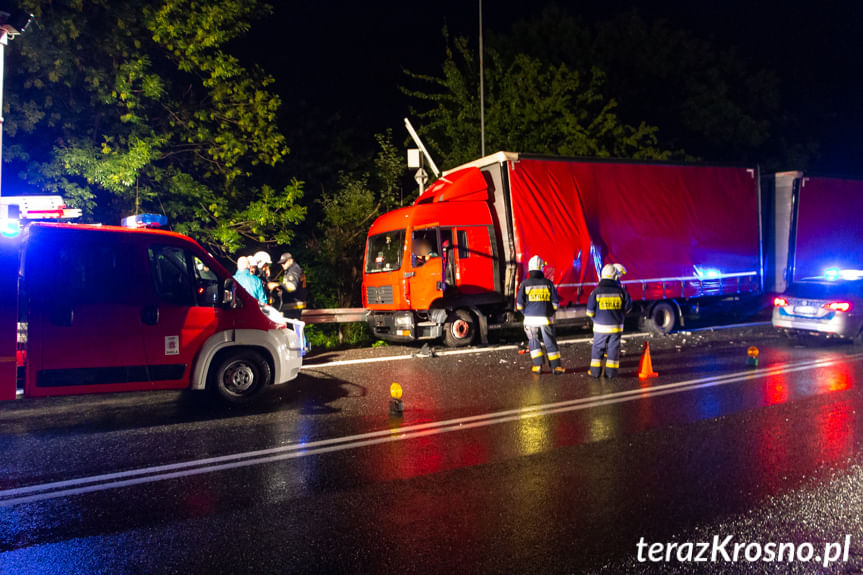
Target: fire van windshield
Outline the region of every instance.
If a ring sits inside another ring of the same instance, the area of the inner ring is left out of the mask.
[[[402,229],[371,236],[368,241],[368,250],[366,256],[366,273],[374,273],[391,271],[400,269],[402,260],[402,256],[405,239],[405,230]]]

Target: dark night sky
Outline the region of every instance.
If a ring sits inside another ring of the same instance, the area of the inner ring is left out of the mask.
[[[408,103],[397,87],[404,82],[402,68],[436,74],[443,59],[442,27],[446,24],[452,33],[469,35],[476,42],[478,23],[477,0],[441,0],[429,2],[362,2],[297,0],[278,3],[275,14],[254,26],[243,47],[277,79],[277,90],[282,94],[288,123],[292,113],[301,113],[309,103],[339,115],[339,121],[324,128],[351,131],[371,141],[371,135],[391,127],[398,140],[405,135],[401,119],[408,114]],[[735,0],[707,3],[676,0],[642,3],[618,0],[589,3],[560,1],[556,4],[588,22],[608,18],[634,8],[647,21],[663,17],[673,25],[721,45],[736,45],[751,63],[776,70],[783,79],[783,97],[789,102],[801,102],[803,109],[815,113],[826,107],[840,118],[833,124],[820,127],[824,156],[816,168],[837,173],[862,173],[856,166],[862,152],[860,133],[863,84],[858,78],[862,56],[863,4],[850,1],[784,2],[777,8]],[[514,21],[538,16],[550,0],[483,0],[485,30],[509,32]],[[290,142],[295,150],[306,142]]]

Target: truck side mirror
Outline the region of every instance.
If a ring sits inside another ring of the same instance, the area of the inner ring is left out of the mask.
[[[453,248],[448,240],[444,240],[442,244],[442,256],[441,267],[443,290],[445,290],[447,285],[454,285],[455,283],[454,263],[453,254]]]

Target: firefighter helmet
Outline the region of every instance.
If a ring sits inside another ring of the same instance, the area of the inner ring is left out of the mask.
[[[539,255],[535,255],[529,259],[528,267],[529,271],[541,271],[546,264]]]
[[[266,264],[272,264],[272,260],[268,252],[264,251],[260,251],[255,253],[253,257],[259,266]]]
[[[601,278],[604,279],[618,280],[626,271],[622,265],[618,264],[606,264],[601,271]]]

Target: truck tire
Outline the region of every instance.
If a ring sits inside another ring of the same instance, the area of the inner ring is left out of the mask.
[[[244,404],[250,401],[272,381],[272,373],[269,363],[256,351],[239,349],[230,351],[220,357],[210,370],[209,389],[222,400],[231,404]]]
[[[471,344],[475,338],[477,323],[473,315],[468,311],[464,309],[458,309],[451,313],[444,324],[444,342],[447,347],[463,347]]]
[[[677,311],[675,307],[672,303],[665,301],[661,301],[651,307],[648,315],[646,324],[649,330],[654,333],[660,335],[668,335],[677,325]]]

